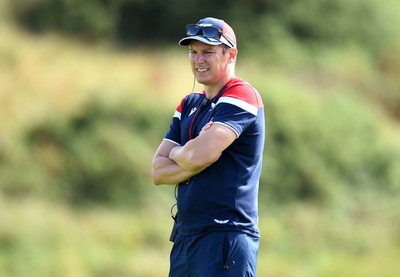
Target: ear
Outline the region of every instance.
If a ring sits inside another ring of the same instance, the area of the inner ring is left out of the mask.
[[[237,49],[235,48],[230,48],[229,51],[229,63],[234,63],[236,59],[237,53]]]

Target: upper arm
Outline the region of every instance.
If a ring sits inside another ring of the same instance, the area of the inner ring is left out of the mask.
[[[228,147],[233,143],[236,138],[236,133],[230,128],[224,125],[218,123],[214,123],[210,128],[210,129],[203,133],[199,138],[204,144],[206,149],[203,150],[206,152],[214,152],[221,153]]]

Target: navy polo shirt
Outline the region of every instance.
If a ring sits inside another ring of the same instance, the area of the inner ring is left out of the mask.
[[[242,231],[254,236],[259,236],[258,223],[258,189],[261,170],[265,131],[264,114],[264,108],[261,97],[255,88],[239,78],[235,77],[230,80],[214,99],[208,100],[205,96],[205,91],[194,92],[184,97],[175,112],[169,129],[164,139],[183,146],[187,141],[198,136],[203,126],[211,120],[216,124],[222,124],[232,129],[236,134],[237,138],[222,154],[217,161],[201,172],[187,181],[179,184],[177,201],[178,211],[177,229],[181,234],[197,234],[210,231]]]

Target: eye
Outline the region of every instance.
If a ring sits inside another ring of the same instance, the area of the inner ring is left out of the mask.
[[[193,50],[189,50],[189,58],[191,59],[195,59],[197,54],[197,52]]]

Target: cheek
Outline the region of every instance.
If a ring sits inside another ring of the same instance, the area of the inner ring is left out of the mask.
[[[193,73],[195,70],[195,65],[194,61],[190,60],[190,66]]]
[[[217,64],[218,68],[223,71],[225,71],[225,69],[227,69],[229,65],[229,61],[226,59],[220,59]]]

